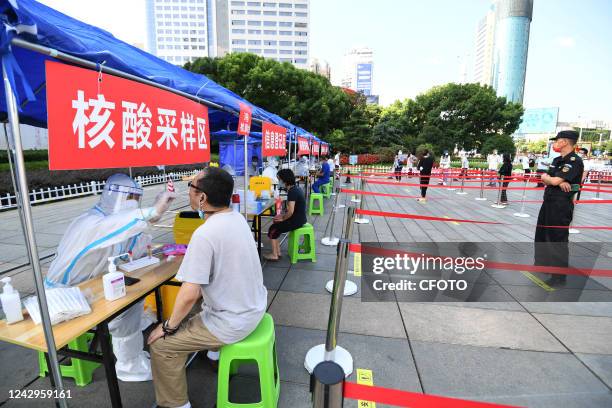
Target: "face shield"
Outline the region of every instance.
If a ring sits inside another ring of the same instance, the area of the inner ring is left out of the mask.
[[[117,174],[112,176],[107,180],[98,206],[106,215],[115,214],[121,211],[140,208],[140,203],[143,192],[142,188],[132,179],[128,176],[123,174]]]

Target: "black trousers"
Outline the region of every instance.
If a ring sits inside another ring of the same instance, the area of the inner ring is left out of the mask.
[[[535,265],[540,265],[566,267],[568,266],[569,250],[568,246],[569,228],[546,228],[546,226],[569,226],[573,216],[574,205],[571,197],[545,197],[539,213],[535,235]]]
[[[430,175],[424,175],[427,177],[420,177],[420,183],[422,186],[420,187],[421,191],[421,197],[424,198],[426,197],[426,193],[430,182]]]
[[[397,181],[401,181],[401,177],[403,166],[396,166],[395,169],[395,175]]]
[[[507,188],[509,184],[509,182],[503,182],[502,185],[502,187],[500,201],[502,202],[506,202],[508,201],[507,196]]]

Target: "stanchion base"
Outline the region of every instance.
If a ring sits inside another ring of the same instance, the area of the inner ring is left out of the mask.
[[[347,207],[343,204],[339,204],[336,208],[339,209]]]
[[[305,357],[304,366],[307,371],[311,374],[318,363],[324,361],[325,351],[325,344],[320,344],[310,349]],[[350,353],[345,349],[339,346],[336,346],[334,353],[333,361],[342,367],[346,377],[350,376],[353,371],[353,359]]]
[[[465,192],[458,192],[455,194],[460,195],[466,195],[469,193]]]
[[[355,203],[359,203],[362,201],[359,199],[351,199],[351,202]]]
[[[338,244],[339,240],[339,238],[333,237],[325,237],[321,239],[321,244],[325,245],[326,246],[335,246]]]
[[[522,213],[516,212],[518,213],[514,213],[513,216],[523,218],[529,218],[530,216],[530,215],[526,213]]]
[[[572,228],[569,228],[568,233],[571,234],[579,234],[580,232],[580,230]]]
[[[343,296],[351,296],[355,294],[358,290],[357,285],[353,282],[347,279],[345,282],[344,292]],[[328,281],[325,287],[328,292],[332,294],[333,290],[334,280],[329,280],[331,281]]]
[[[492,204],[491,207],[501,209],[506,208],[506,205],[499,204],[495,203],[497,204]]]
[[[480,201],[485,201],[488,199],[486,198],[476,197],[475,200]]]
[[[368,224],[370,223],[369,219],[363,218],[356,218],[354,221],[355,223],[360,224]]]

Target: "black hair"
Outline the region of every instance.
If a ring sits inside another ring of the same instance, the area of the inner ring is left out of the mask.
[[[584,153],[587,154],[588,154],[588,149],[583,147],[584,148],[580,148],[579,150]]]
[[[503,153],[503,159],[504,163],[508,163],[511,164],[511,155],[508,153]]]
[[[296,183],[295,176],[292,170],[288,169],[282,169],[278,171],[277,176],[280,180],[281,180],[287,185],[295,185]]]
[[[232,176],[226,171],[217,167],[209,167],[204,172],[204,176],[197,181],[197,188],[206,194],[208,203],[214,207],[228,207],[233,193],[234,183]]]

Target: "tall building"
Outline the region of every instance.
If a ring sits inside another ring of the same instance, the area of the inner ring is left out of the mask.
[[[309,0],[252,1],[224,0],[147,0],[148,51],[174,64],[182,64],[203,56],[220,57],[232,52],[249,52],[282,62],[289,62],[300,68],[308,69],[309,49]]]
[[[331,80],[331,69],[329,63],[326,61],[320,61],[316,58],[313,58],[310,63],[310,65],[309,70],[322,76],[323,76],[329,80]]]
[[[364,47],[353,49],[344,56],[343,69],[341,81],[341,86],[347,88],[360,92],[367,96],[372,95],[373,83],[373,51],[369,48]]]
[[[523,99],[526,73],[530,27],[533,11],[533,0],[500,0],[495,3],[495,42],[493,58],[493,85],[499,96],[504,96],[511,102],[522,103]]]
[[[498,96],[504,96],[510,101],[522,103],[524,93],[530,28],[533,10],[533,0],[493,0],[490,8],[485,17],[479,21],[476,32],[474,49],[473,82],[477,82],[483,85],[489,85],[496,89]]]
[[[492,85],[493,71],[493,58],[495,34],[495,15],[494,6],[492,5],[486,16],[479,21],[476,33],[476,39],[474,51],[473,82],[477,82],[483,85]]]
[[[208,30],[207,0],[146,0],[147,26],[147,51],[173,64],[180,65],[197,58],[209,55]]]

